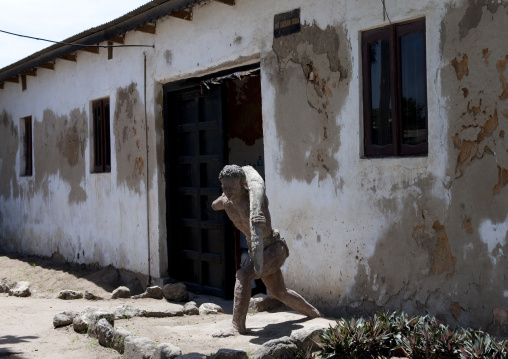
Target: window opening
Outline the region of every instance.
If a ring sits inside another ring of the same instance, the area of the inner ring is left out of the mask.
[[[31,116],[29,116],[21,119],[21,123],[23,132],[22,141],[22,165],[21,176],[32,176],[33,159],[32,150],[32,120]]]
[[[111,160],[110,137],[110,111],[109,98],[94,101],[92,105],[93,109],[93,125],[94,147],[94,172],[98,173],[109,172],[111,171]]]
[[[425,19],[409,23],[395,24],[379,29],[363,32],[362,40],[364,123],[364,154],[368,157],[426,155],[428,151],[428,133],[426,79]]]

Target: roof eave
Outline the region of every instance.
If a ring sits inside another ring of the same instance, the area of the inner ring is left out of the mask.
[[[146,23],[152,22],[177,10],[189,7],[196,3],[202,2],[204,0],[154,0],[110,22],[90,29],[62,41],[68,43],[78,43],[84,45],[95,45],[126,33]],[[84,46],[56,44],[44,49],[0,70],[0,82],[35,68],[44,63],[48,62],[65,55],[79,50]]]

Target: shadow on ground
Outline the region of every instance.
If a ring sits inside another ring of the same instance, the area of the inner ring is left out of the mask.
[[[19,254],[0,252],[0,256],[4,256],[14,260],[22,261],[32,266],[36,266],[51,270],[64,272],[76,277],[88,280],[106,291],[111,292],[120,286],[124,286],[128,287],[133,295],[139,294],[144,292],[147,282],[146,276],[125,270],[119,270],[110,265],[102,268],[97,265],[90,265],[66,262],[60,255],[54,255],[54,258],[41,257],[37,256],[23,256]]]
[[[22,352],[8,348],[6,345],[11,344],[15,344],[27,342],[31,340],[38,339],[38,336],[18,336],[6,335],[4,336],[0,336],[0,357],[18,358],[20,359],[24,357],[20,356]]]
[[[296,320],[292,320],[280,323],[269,324],[261,328],[250,328],[250,331],[245,335],[254,337],[249,341],[254,344],[259,344],[261,345],[274,338],[274,336],[279,337],[290,336],[293,331],[304,328],[304,326],[300,324],[309,320],[308,318],[303,318]]]

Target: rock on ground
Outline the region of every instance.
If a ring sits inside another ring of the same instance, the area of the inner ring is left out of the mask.
[[[79,313],[74,311],[63,311],[56,314],[53,319],[53,324],[55,328],[56,328],[69,325],[73,323],[74,318],[79,315]]]
[[[199,310],[195,302],[194,301],[190,301],[185,304],[183,308],[183,311],[185,315],[199,315]]]
[[[166,299],[170,301],[186,301],[189,299],[189,295],[185,285],[184,283],[176,283],[174,284],[168,284],[163,287],[163,294]]]
[[[102,300],[103,298],[99,296],[97,296],[94,294],[88,291],[85,291],[84,297],[86,298],[84,299],[91,300]]]
[[[124,298],[130,298],[131,296],[131,294],[130,289],[124,286],[120,286],[112,292],[111,299]]]
[[[114,329],[113,327],[106,319],[102,318],[97,323],[96,327],[97,337],[100,345],[107,347],[110,347],[113,337]]]
[[[95,307],[86,307],[79,315],[75,317],[72,324],[73,324],[73,330],[79,333],[87,332],[89,324],[93,319],[93,317],[94,313],[102,309]]]
[[[324,326],[315,326],[294,331],[290,337],[285,336],[278,339],[274,339],[267,342],[253,353],[248,359],[269,359],[283,357],[290,357],[290,352],[299,348],[305,350],[310,349],[308,348],[316,349],[319,336],[328,327]]]
[[[254,312],[259,312],[268,311],[273,309],[281,305],[280,301],[268,295],[260,293],[251,298],[249,304],[249,311]]]
[[[157,346],[157,347],[153,356],[152,359],[172,359],[178,356],[182,355],[180,348],[168,343],[162,343]]]
[[[124,357],[127,359],[150,359],[155,351],[155,345],[154,341],[145,337],[141,337],[129,336],[125,338],[125,344]]]
[[[289,336],[285,336],[280,338],[271,340],[267,342],[262,346],[252,353],[249,357],[249,359],[268,359],[285,357],[290,351],[298,349]]]
[[[176,357],[176,359],[207,359],[207,356],[203,354],[199,353],[190,353],[186,354]]]
[[[115,317],[114,313],[109,312],[104,310],[97,310],[91,317],[91,319],[88,326],[88,330],[87,332],[90,337],[94,338],[98,338],[99,332],[98,323],[101,319],[105,319],[109,322],[112,327],[114,327],[114,317]]]
[[[147,317],[167,317],[182,316],[184,315],[183,308],[184,307],[179,307],[181,308],[158,309],[149,309],[145,310],[144,316]]]
[[[111,347],[113,349],[117,351],[121,354],[125,353],[124,352],[125,346],[125,339],[130,336],[132,335],[129,331],[121,327],[117,328],[119,329],[114,330],[112,338]]]
[[[299,348],[303,348],[305,350],[309,348],[317,349],[318,345],[319,339],[320,334],[324,332],[328,327],[323,325],[324,326],[314,326],[293,331],[290,338]]]
[[[19,281],[21,282],[16,282],[11,288],[9,291],[9,296],[23,297],[27,297],[31,296],[31,292],[29,287],[31,283],[23,281]]]
[[[216,314],[220,313],[224,313],[223,309],[218,305],[213,303],[203,303],[199,308],[199,314],[201,315]]]
[[[215,355],[211,356],[211,358],[209,359],[248,359],[248,356],[246,352],[242,350],[224,349],[220,349]]]
[[[7,278],[2,278],[0,281],[0,293],[8,293],[10,289],[11,285],[10,286],[9,282]]]
[[[145,311],[133,306],[129,305],[121,305],[115,309],[115,319],[119,320],[120,319],[128,319],[134,317],[142,317],[145,315]]]
[[[131,297],[134,299],[149,298],[158,299],[162,299],[163,297],[163,289],[157,286],[151,286],[153,287],[148,287],[144,293],[137,295]]]
[[[79,299],[83,298],[83,293],[79,291],[69,290],[63,290],[58,293],[57,298],[58,299],[68,300]]]

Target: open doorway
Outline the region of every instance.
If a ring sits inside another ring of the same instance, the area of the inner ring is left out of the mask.
[[[227,122],[227,132],[228,164],[235,164],[241,166],[249,165],[256,169],[260,175],[264,178],[264,144],[262,123],[261,90],[261,85],[259,76],[233,80],[226,82],[227,104],[228,110],[226,114]],[[233,228],[233,232],[235,247],[235,264],[237,270],[248,254],[248,249],[245,235],[235,228]],[[261,280],[257,280],[252,282],[252,294],[262,293],[266,293],[266,288]]]
[[[166,207],[168,242],[169,274],[173,279],[184,282],[190,290],[230,298],[233,294],[235,272],[241,260],[241,235],[232,225],[224,211],[216,212],[211,209],[211,203],[222,193],[218,175],[225,164],[253,165],[264,178],[264,153],[259,68],[258,64],[202,77],[166,84],[164,90]],[[256,291],[261,292],[266,291],[261,283],[256,283]]]

